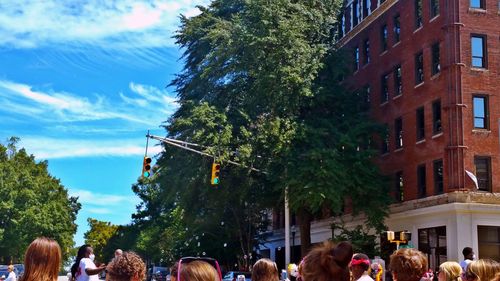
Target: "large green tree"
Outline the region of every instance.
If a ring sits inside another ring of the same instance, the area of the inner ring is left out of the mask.
[[[9,138],[6,146],[0,145],[0,193],[2,197],[0,204],[0,254],[4,264],[10,262],[22,262],[25,251],[30,242],[41,235],[55,239],[61,247],[64,259],[68,258],[73,245],[73,237],[77,227],[75,223],[76,216],[81,206],[75,197],[71,197],[60,181],[49,174],[47,169],[48,165],[47,161],[36,162],[34,156],[29,154],[23,149],[17,150],[16,145],[18,138]]]
[[[147,180],[142,180],[133,188],[143,201],[139,216],[146,220],[152,220],[179,207],[183,210],[188,231],[195,235],[199,233],[212,233],[217,239],[211,254],[221,254],[220,241],[236,242],[241,257],[248,256],[256,245],[256,233],[265,228],[266,208],[281,208],[285,188],[289,189],[291,206],[301,219],[302,244],[305,252],[310,242],[309,224],[314,215],[326,207],[335,215],[341,214],[345,201],[350,201],[355,211],[365,211],[372,226],[380,226],[385,214],[384,208],[387,203],[387,191],[372,161],[373,151],[367,144],[369,139],[379,128],[370,122],[363,108],[361,94],[343,89],[337,78],[345,74],[344,60],[335,50],[333,29],[341,2],[336,0],[313,0],[303,1],[281,0],[215,0],[197,16],[189,18],[184,17],[176,39],[184,51],[185,69],[171,82],[178,94],[180,107],[165,125],[168,136],[203,145],[202,150],[215,156],[215,160],[222,163],[221,183],[214,189],[209,186],[210,165],[214,161],[167,145],[159,158],[155,176]],[[227,164],[229,158],[246,166],[261,169],[260,173]]]
[[[101,221],[92,218],[88,218],[87,221],[89,225],[89,229],[84,233],[85,243],[92,246],[96,257],[97,261],[106,263],[109,256],[109,253],[104,252],[104,249],[110,239],[114,236],[118,229],[118,225],[114,225],[109,222]]]

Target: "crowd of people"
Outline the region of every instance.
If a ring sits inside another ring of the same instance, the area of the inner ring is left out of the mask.
[[[463,250],[464,260],[460,264],[454,261],[447,261],[441,264],[436,275],[428,269],[428,261],[426,255],[414,248],[405,248],[396,250],[390,257],[390,278],[394,281],[432,281],[435,276],[438,281],[500,281],[500,263],[489,259],[483,259],[475,260],[474,254],[471,248],[467,247]],[[353,253],[352,245],[348,242],[342,242],[336,245],[330,242],[326,242],[314,248],[304,257],[298,267],[297,273],[295,277],[297,281],[374,281],[370,273],[375,272],[375,279],[380,281],[383,270],[379,263],[374,267],[368,256],[362,253]],[[106,280],[113,281],[135,281],[146,280],[146,266],[140,256],[133,252],[116,250],[114,258],[107,264],[95,264],[93,250],[90,245],[84,245],[79,248],[75,262],[71,268],[69,276],[70,281],[91,281],[98,280],[101,273],[105,272]],[[57,241],[48,238],[42,237],[34,240],[29,246],[26,252],[24,261],[25,271],[19,281],[57,281],[61,261],[61,251]],[[209,258],[181,258],[171,269],[171,281],[222,281],[221,271],[217,261]],[[257,261],[252,268],[252,281],[280,281],[279,271],[276,263],[268,259],[264,258]],[[16,281],[15,276],[10,280]]]

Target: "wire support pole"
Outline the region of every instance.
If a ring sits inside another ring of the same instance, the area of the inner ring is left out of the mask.
[[[187,145],[192,145],[200,147],[205,147],[197,144],[191,143],[190,143],[178,140],[151,135],[146,135],[147,139],[148,138],[154,139],[173,146],[176,147],[192,152],[199,154],[203,156],[210,157],[215,159],[217,157],[214,155],[212,155],[208,153],[191,148],[186,146]],[[267,174],[267,172],[251,167],[247,166],[231,160],[225,160],[225,162],[241,167],[249,169],[260,173]]]
[[[147,153],[148,149],[149,138],[147,138],[146,146],[145,150],[145,154],[144,157],[147,157]],[[149,131],[150,133],[149,129],[147,135],[149,135]]]

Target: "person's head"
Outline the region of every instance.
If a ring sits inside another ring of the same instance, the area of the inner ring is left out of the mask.
[[[353,254],[353,252],[351,244],[347,242],[342,242],[335,246],[330,242],[324,242],[323,244],[311,250],[304,259],[299,268],[299,273],[303,281],[349,281],[350,277],[350,272],[348,266]]]
[[[254,281],[278,281],[279,279],[279,274],[278,269],[276,263],[269,259],[263,258],[257,261],[252,268],[252,275],[251,280]]]
[[[175,281],[177,280],[178,266],[178,262],[175,262],[170,268],[170,277],[171,275],[170,279],[171,281]]]
[[[14,266],[12,265],[8,265],[7,270],[9,271],[7,272],[12,272],[14,270]]]
[[[395,251],[390,257],[390,266],[394,280],[399,281],[419,281],[420,279],[428,269],[428,261],[426,256],[421,252],[415,249],[411,248],[403,248]]]
[[[120,249],[116,249],[114,253],[115,258],[122,255],[123,253],[124,252]]]
[[[75,277],[80,263],[81,259],[85,258],[88,251],[88,248],[92,248],[89,246],[91,245],[85,244],[81,246],[80,246],[77,252],[77,255],[74,263],[71,268],[71,273],[73,277]]]
[[[356,253],[358,254],[354,254],[351,261],[350,266],[353,276],[355,279],[359,279],[370,267],[370,261],[368,256],[364,254],[360,253]]]
[[[24,266],[25,270],[21,279],[21,281],[54,281],[58,279],[58,274],[61,262],[61,251],[58,243],[54,240],[45,237],[41,237],[34,240],[29,246],[25,254]]]
[[[137,281],[145,279],[146,272],[146,268],[145,264],[142,260],[136,253],[132,252],[122,252],[122,254],[118,256],[107,266],[106,270],[107,272],[106,276],[106,280],[111,281]]]
[[[196,260],[188,263],[182,263],[180,274],[180,280],[175,281],[219,281],[219,275],[216,269],[212,265],[207,262],[200,260]]]
[[[464,257],[464,259],[467,259],[472,260],[473,258],[474,253],[472,248],[470,247],[465,247],[462,252],[462,253]]]
[[[467,267],[465,274],[466,281],[489,281],[494,278],[496,273],[500,271],[500,264],[494,260],[486,259],[478,259],[480,260],[470,262]]]
[[[462,269],[460,265],[456,262],[450,261],[449,261],[442,263],[439,267],[438,280],[441,281],[462,281],[461,277],[462,273]]]

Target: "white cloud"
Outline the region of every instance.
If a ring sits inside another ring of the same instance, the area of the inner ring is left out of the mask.
[[[69,195],[74,197],[78,197],[78,202],[82,204],[84,210],[88,212],[88,213],[102,215],[116,214],[121,212],[125,209],[129,209],[134,207],[141,202],[137,196],[133,195],[126,196],[114,194],[108,194],[95,192],[83,189],[69,189]]]
[[[145,143],[145,138],[141,139],[121,139],[99,140],[101,139],[91,140],[68,139],[31,136],[24,136],[21,140],[21,146],[26,148],[29,153],[35,155],[39,159],[73,158],[78,157],[103,156],[112,156],[116,157],[137,156],[144,155]],[[148,151],[148,155],[154,155],[162,152],[162,147],[150,144]]]
[[[70,189],[69,192],[70,196],[74,196],[79,197],[78,201],[82,204],[95,207],[96,206],[100,207],[105,206],[109,206],[131,205],[129,204],[135,205],[139,203],[140,199],[136,196],[132,195],[130,196],[126,196],[111,194],[98,193],[82,189]]]
[[[178,26],[178,14],[184,14],[190,16],[197,15],[196,5],[207,5],[210,0],[155,0],[151,1],[141,0],[101,1],[97,0],[83,1],[68,1],[48,0],[42,1],[21,0],[17,1],[4,1],[0,3],[0,45],[18,48],[30,48],[48,45],[63,45],[80,44],[97,45],[101,47],[115,49],[154,48],[174,45],[171,37]]]
[[[139,98],[130,98],[119,92],[119,95],[124,103],[111,102],[111,98],[99,95],[95,95],[93,100],[86,97],[81,97],[75,94],[64,92],[57,92],[51,89],[43,91],[39,90],[35,90],[32,86],[13,82],[6,80],[0,80],[0,101],[5,105],[0,110],[32,117],[36,117],[38,120],[52,123],[75,122],[80,121],[121,120],[130,123],[134,123],[141,124],[141,126],[154,124],[159,125],[167,117],[157,113],[165,111],[171,112],[178,106],[174,98],[168,94],[167,90],[160,90],[154,86],[130,83],[131,90],[135,91],[135,87],[142,90]],[[133,113],[139,112],[141,108],[152,104],[157,111],[147,111],[139,117]]]

